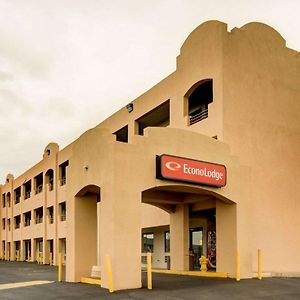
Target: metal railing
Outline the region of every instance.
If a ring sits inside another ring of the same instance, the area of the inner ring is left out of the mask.
[[[60,217],[61,222],[62,221],[66,221],[66,213],[62,213]]]
[[[66,184],[66,177],[62,177],[60,182],[61,186]]]
[[[189,118],[189,125],[192,125],[208,117],[208,109],[204,109],[206,110],[202,110],[197,113],[193,115],[190,115]]]

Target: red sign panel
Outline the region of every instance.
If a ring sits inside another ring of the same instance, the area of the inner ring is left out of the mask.
[[[222,187],[226,185],[226,167],[223,165],[206,162],[174,156],[164,154],[157,157],[157,178],[161,179],[165,179],[186,182],[196,184],[210,185],[211,186]]]

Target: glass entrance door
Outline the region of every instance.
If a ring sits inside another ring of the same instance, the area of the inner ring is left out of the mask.
[[[202,226],[197,228],[190,228],[190,247],[189,251],[190,259],[190,270],[199,270],[200,268],[199,260],[203,252],[203,230]]]

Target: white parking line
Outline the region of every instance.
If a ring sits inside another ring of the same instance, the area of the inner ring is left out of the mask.
[[[31,286],[38,285],[53,283],[55,281],[30,281],[26,282],[18,282],[14,283],[0,284],[0,290],[16,288]]]

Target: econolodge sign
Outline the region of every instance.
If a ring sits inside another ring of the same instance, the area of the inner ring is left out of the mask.
[[[157,171],[156,177],[160,179],[165,179],[169,180],[185,182],[202,185],[206,185],[218,187],[222,187],[226,185],[226,168],[224,165],[207,162],[186,158],[163,154],[164,155],[157,156]]]

